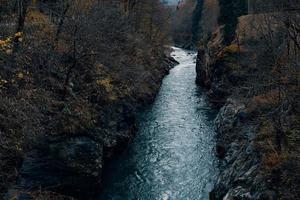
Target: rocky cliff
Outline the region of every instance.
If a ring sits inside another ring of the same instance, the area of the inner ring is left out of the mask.
[[[287,31],[281,19],[285,18],[288,14],[283,12],[255,14],[245,14],[245,6],[239,1],[232,1],[228,4],[219,0],[220,13],[217,28],[212,32],[207,34],[200,43],[197,64],[197,82],[208,90],[208,96],[220,110],[215,122],[217,135],[216,153],[220,160],[219,165],[221,172],[210,197],[212,199],[298,199],[300,194],[299,187],[299,174],[300,164],[298,160],[299,156],[299,135],[299,111],[298,94],[299,87],[295,81],[298,71],[295,64],[300,62],[296,58],[299,52],[294,43],[283,39]],[[216,12],[207,10],[203,14]],[[293,15],[288,16],[292,19],[297,17]],[[295,50],[293,55],[287,52]]]

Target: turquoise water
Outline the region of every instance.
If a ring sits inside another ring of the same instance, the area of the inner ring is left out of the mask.
[[[164,80],[161,89],[153,105],[145,109],[139,116],[139,131],[133,143],[126,152],[113,162],[108,167],[105,171],[104,180],[105,186],[98,199],[101,200],[207,200],[213,185],[217,171],[216,162],[213,151],[215,133],[213,129],[212,122],[215,116],[215,111],[209,106],[203,93],[195,83],[196,72],[195,71],[195,63],[196,53],[183,50],[175,47],[172,55],[180,64],[172,69],[169,74]]]

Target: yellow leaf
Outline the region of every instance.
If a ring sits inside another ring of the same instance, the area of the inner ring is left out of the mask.
[[[15,37],[21,37],[22,36],[22,32],[17,32],[16,34],[15,32]]]
[[[17,76],[19,79],[23,79],[24,78],[24,74],[21,72],[20,71],[17,75]]]
[[[5,53],[9,55],[12,54],[12,49],[8,49],[4,52],[7,52]]]
[[[6,43],[5,41],[1,40],[0,41],[0,46],[7,44]]]
[[[5,42],[9,43],[10,41],[11,43],[11,37],[8,37]]]

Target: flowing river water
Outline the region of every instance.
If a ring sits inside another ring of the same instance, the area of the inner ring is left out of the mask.
[[[162,86],[154,104],[143,110],[139,117],[139,130],[137,136],[127,151],[111,164],[105,171],[104,180],[105,186],[99,198],[101,200],[207,200],[214,183],[217,172],[216,159],[213,152],[214,142],[214,132],[212,122],[215,116],[215,112],[209,105],[202,90],[195,83],[196,72],[195,71],[195,61],[196,53],[183,50],[179,48],[174,48],[172,55],[180,64],[173,68],[170,73],[164,80]]]

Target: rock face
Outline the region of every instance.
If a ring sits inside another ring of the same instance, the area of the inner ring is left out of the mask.
[[[252,144],[257,127],[247,122],[248,115],[245,104],[236,100],[235,98],[229,98],[233,92],[234,85],[241,82],[238,74],[232,69],[236,61],[236,55],[235,51],[236,45],[229,48],[225,48],[226,46],[223,42],[223,27],[219,27],[214,33],[210,41],[205,46],[199,48],[197,63],[197,83],[203,87],[208,88],[208,95],[212,102],[221,109],[215,120],[215,124],[217,135],[216,153],[220,161],[219,165],[221,172],[213,190],[210,195],[210,199],[257,199],[262,193],[261,191],[265,190],[263,177],[259,176],[260,160],[260,154],[253,149]],[[259,192],[256,185],[259,185]]]
[[[243,117],[241,117],[246,105],[230,100],[229,100],[221,109],[215,121],[217,132],[217,147],[222,154],[220,164],[221,173],[220,174],[217,182],[213,191],[214,198],[219,199],[259,199],[266,187],[264,185],[264,178],[259,174],[260,164],[260,157],[259,152],[256,152],[252,145],[256,129],[256,126],[245,122]]]
[[[253,142],[257,127],[257,124],[251,124],[247,119],[248,115],[246,105],[242,102],[237,101],[234,97],[229,98],[234,92],[234,85],[240,83],[242,79],[242,75],[237,73],[233,69],[236,56],[235,50],[236,46],[226,49],[222,41],[222,30],[220,29],[214,35],[214,39],[208,43],[208,47],[199,50],[197,66],[197,74],[198,72],[197,82],[208,89],[208,95],[213,103],[220,108],[219,114],[215,120],[217,135],[216,153],[220,161],[219,166],[221,171],[215,187],[211,193],[210,198],[219,200],[224,199],[228,200],[235,199],[260,199],[268,191],[265,185],[265,178],[260,173],[260,163],[261,165],[260,154],[253,147]]]
[[[266,62],[267,56],[263,49],[263,42],[261,38],[271,29],[273,34],[279,34],[278,29],[281,25],[272,20],[282,17],[282,13],[245,15],[245,5],[240,1],[219,1],[220,11],[218,26],[214,31],[205,35],[199,48],[197,60],[197,83],[207,89],[210,99],[220,110],[215,120],[215,124],[217,135],[216,153],[219,160],[220,174],[213,190],[210,195],[210,199],[227,200],[240,199],[244,200],[269,199],[298,199],[300,192],[295,187],[299,187],[297,180],[288,175],[296,172],[300,165],[292,161],[299,155],[298,150],[294,153],[281,151],[282,144],[276,150],[276,132],[274,127],[278,127],[273,117],[268,114],[277,104],[276,97],[271,97],[271,91],[256,88],[252,85],[263,83],[265,77],[260,74],[272,74],[271,70],[267,66]],[[298,111],[291,112],[287,110],[281,115],[294,116]],[[201,14],[210,15],[218,9],[210,9]],[[296,124],[292,125],[283,119],[284,123],[290,124],[288,130],[291,131]],[[263,23],[263,17],[269,21],[268,26]],[[278,39],[278,49],[283,48]],[[288,169],[288,164],[294,169]],[[286,178],[292,182],[287,183]],[[295,139],[290,139],[290,144]],[[296,145],[292,148],[297,149]]]

